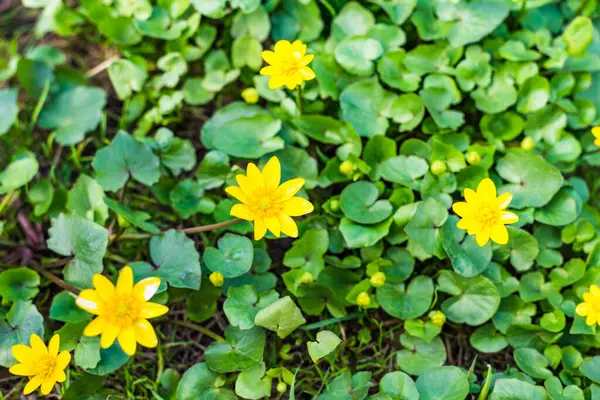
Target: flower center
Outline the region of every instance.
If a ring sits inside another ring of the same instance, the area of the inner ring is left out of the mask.
[[[277,213],[280,207],[278,201],[272,197],[270,193],[262,194],[256,198],[252,208],[254,213],[261,218],[273,215]]]
[[[50,377],[54,372],[56,368],[56,357],[47,354],[42,356],[41,356],[38,362],[36,371],[36,375],[44,378],[45,379]]]
[[[300,62],[301,64],[301,57],[300,53],[296,52],[290,57],[284,60],[281,67],[282,71],[282,75],[289,76],[296,74],[301,67]]]
[[[477,219],[484,226],[490,227],[497,224],[500,216],[499,214],[499,210],[493,207],[488,205],[483,205],[479,211]]]
[[[266,197],[263,198],[259,200],[259,204],[258,206],[262,212],[265,212],[269,210],[272,206],[272,202],[270,198]]]
[[[140,311],[140,307],[141,305],[139,300],[130,294],[121,295],[117,295],[106,305],[106,316],[111,320],[113,324],[121,326],[128,326],[134,323],[138,318]]]

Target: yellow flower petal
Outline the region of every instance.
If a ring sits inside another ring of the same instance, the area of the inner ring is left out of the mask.
[[[144,279],[143,279],[134,285],[133,289],[133,293],[135,297],[141,298],[145,300],[150,300],[154,296],[157,291],[159,287],[161,282],[160,278],[156,277],[149,277]]]
[[[504,193],[499,196],[496,200],[498,207],[503,210],[506,209],[511,202],[514,196],[510,193]]]
[[[301,75],[303,80],[311,80],[315,78],[316,76],[315,72],[310,68],[306,66],[300,70]]]
[[[119,277],[118,278],[116,287],[116,291],[121,294],[128,294],[132,292],[133,286],[133,274],[132,269],[128,266],[124,266],[119,273]]]
[[[596,313],[592,313],[588,315],[586,319],[586,324],[589,326],[593,326],[598,321]]]
[[[31,334],[30,339],[30,344],[35,356],[36,357],[47,354],[47,348],[42,339],[36,334]]]
[[[71,355],[68,351],[64,350],[58,354],[56,361],[56,368],[61,371],[65,369],[69,364],[71,360]],[[61,382],[64,380],[56,379]]]
[[[120,331],[119,327],[113,324],[106,324],[102,333],[100,340],[100,344],[102,348],[109,348],[114,342],[118,335]]]
[[[465,217],[471,215],[471,209],[468,204],[469,203],[463,202],[457,202],[452,205],[452,207],[453,211],[459,216],[464,218]]]
[[[44,381],[43,377],[38,376],[34,376],[26,385],[24,389],[23,394],[27,395],[35,391]]]
[[[58,355],[58,351],[60,346],[60,338],[58,334],[55,334],[51,339],[48,345],[48,354],[54,357]]]
[[[467,202],[467,203],[471,204],[472,203],[478,203],[478,197],[475,191],[469,188],[466,188],[464,191],[464,197]]]
[[[247,198],[253,198],[254,188],[249,178],[243,175],[236,175],[236,180],[239,186],[243,193]]]
[[[136,339],[135,331],[132,326],[128,326],[122,328],[118,336],[118,342],[122,349],[126,354],[131,356],[135,354],[137,344]]]
[[[286,236],[294,238],[298,237],[298,228],[294,220],[290,216],[283,213],[279,213],[277,217],[279,221],[281,232],[285,234]]]
[[[296,178],[285,182],[280,186],[276,189],[275,196],[278,197],[281,201],[285,201],[291,198],[301,189],[305,182],[304,178]]]
[[[269,64],[274,65],[279,64],[279,59],[275,52],[268,50],[261,52],[261,54],[262,58]]]
[[[155,318],[164,315],[169,311],[168,307],[160,304],[148,302],[143,305],[139,315],[141,318],[148,319]]]
[[[477,188],[477,194],[482,197],[487,198],[496,198],[497,194],[496,193],[496,189],[495,185],[491,179],[487,178],[484,178],[479,184]]]
[[[277,237],[280,237],[280,228],[279,221],[277,217],[278,216],[269,216],[264,219],[266,227],[271,233]]]
[[[590,303],[594,302],[594,296],[589,292],[587,292],[583,294],[583,298],[586,303]]]
[[[477,242],[479,246],[484,246],[489,241],[490,235],[490,231],[486,229],[482,230],[481,230],[476,233],[476,242]]]
[[[304,66],[306,66],[313,61],[314,57],[315,57],[314,54],[310,54],[305,56],[304,56],[301,63]]]
[[[577,315],[584,317],[586,317],[589,313],[590,310],[589,309],[588,305],[585,303],[579,303],[581,304],[577,305],[576,310]]]
[[[280,54],[291,53],[292,51],[292,46],[290,42],[286,40],[280,40],[275,44],[274,49],[275,54],[279,55]]]
[[[104,276],[100,274],[95,274],[93,278],[93,285],[96,290],[99,297],[104,301],[108,300],[114,296],[115,292],[115,287],[109,279]]]
[[[281,177],[281,167],[279,161],[277,157],[271,157],[263,169],[262,174],[266,190],[270,191],[274,191],[279,186]]]
[[[265,236],[267,229],[265,222],[263,218],[258,218],[254,220],[254,238],[255,240],[259,240],[263,238]]]
[[[152,348],[156,347],[158,343],[158,340],[154,329],[148,321],[144,319],[138,320],[134,326],[136,341],[145,347]]]
[[[283,212],[290,216],[301,216],[309,213],[313,211],[314,207],[311,202],[303,198],[299,197],[293,197],[283,203]]]
[[[107,321],[104,317],[100,316],[94,319],[85,327],[83,332],[84,336],[86,336],[90,337],[100,335],[104,330],[107,323]]]
[[[9,372],[14,375],[23,376],[33,376],[37,373],[36,372],[35,364],[26,364],[22,363],[20,364],[16,364],[9,368]]]
[[[457,226],[459,229],[468,230],[471,224],[469,219],[463,218],[462,219],[458,221]]]
[[[35,358],[33,351],[30,347],[22,344],[17,344],[12,346],[11,350],[14,357],[18,362],[23,363],[27,363],[31,361]]]
[[[230,211],[230,215],[248,221],[253,221],[255,217],[251,210],[247,205],[243,204],[237,204],[232,207]]]
[[[243,192],[241,188],[236,186],[230,186],[225,189],[226,193],[227,193],[242,203],[248,204],[249,202],[248,198],[246,196]]]
[[[300,58],[304,56],[306,52],[307,48],[307,45],[303,43],[299,40],[297,40],[292,43],[291,47],[291,51],[294,53],[299,53]]]
[[[56,381],[51,378],[48,378],[44,380],[41,386],[41,393],[44,395],[48,395],[52,390],[56,382]]]
[[[292,78],[289,78],[286,83],[286,87],[290,90],[294,90],[298,84],[296,80]]]
[[[82,309],[88,312],[96,315],[100,313],[101,309],[101,300],[96,290],[90,289],[83,289],[79,294],[76,300],[76,305]]]
[[[500,218],[501,222],[504,224],[511,224],[515,223],[519,221],[519,219],[517,215],[511,212],[505,212],[507,211],[503,212]]]
[[[52,376],[52,379],[56,381],[61,383],[65,381],[66,380],[66,376],[65,372],[61,369],[56,369]]]
[[[263,191],[265,186],[263,178],[261,173],[257,166],[253,163],[249,163],[247,167],[247,175],[246,175],[250,182],[252,186],[254,191]]]
[[[590,287],[590,292],[592,295],[597,297],[600,296],[600,289],[597,285],[593,284]]]
[[[596,138],[600,138],[600,126],[595,126],[597,127],[593,127],[591,131],[592,131],[592,133]]]
[[[267,76],[272,76],[277,74],[278,73],[278,69],[276,67],[272,66],[265,66],[267,67],[263,67],[260,71],[260,75]]]
[[[499,244],[507,244],[508,242],[508,232],[504,224],[498,224],[494,225],[491,229],[490,236],[491,240]]]
[[[287,81],[286,77],[282,76],[271,76],[269,80],[268,85],[270,89],[276,89],[280,88],[285,85]]]

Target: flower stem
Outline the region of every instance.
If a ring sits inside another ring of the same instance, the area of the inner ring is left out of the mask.
[[[68,291],[76,295],[79,295],[79,290],[73,286],[67,283],[61,279],[57,276],[46,270],[41,266],[36,265],[32,263],[30,266],[32,268],[42,275],[55,284]]]
[[[210,231],[218,229],[227,227],[238,223],[243,221],[240,219],[235,219],[227,221],[213,224],[206,225],[187,228],[178,229],[178,231],[190,234],[203,232]],[[157,235],[149,233],[134,233],[130,234],[124,233],[120,235],[116,234],[111,236],[110,240],[112,241],[116,239],[129,239],[133,240],[140,239],[147,239]]]
[[[297,86],[296,98],[297,102],[299,116],[303,114],[302,99],[302,86],[300,85]]]
[[[208,329],[196,324],[190,322],[177,320],[167,320],[166,322],[170,324],[184,327],[195,330],[205,335],[210,337],[215,340],[221,342],[226,342],[225,338],[215,333]]]

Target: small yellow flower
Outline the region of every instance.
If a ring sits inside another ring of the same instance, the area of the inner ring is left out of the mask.
[[[241,94],[242,97],[246,103],[251,104],[255,104],[258,102],[259,98],[259,94],[257,90],[253,87],[249,87],[249,88],[244,89]]]
[[[304,284],[310,284],[314,282],[314,277],[312,273],[308,272],[304,272],[302,276],[301,277],[301,282]]]
[[[518,216],[511,212],[505,211],[512,199],[512,194],[505,193],[497,197],[496,189],[495,185],[491,179],[487,178],[478,183],[477,192],[469,188],[465,189],[464,194],[466,202],[456,202],[452,207],[455,213],[463,218],[456,224],[459,229],[467,230],[469,235],[476,234],[476,241],[480,246],[484,246],[490,239],[499,244],[506,244],[508,241],[508,232],[505,225],[518,222]]]
[[[23,392],[26,396],[31,393],[41,386],[41,393],[46,396],[51,392],[56,382],[63,382],[67,379],[64,370],[70,363],[71,357],[70,353],[66,350],[59,353],[60,341],[59,335],[55,334],[51,339],[47,347],[38,335],[32,334],[30,337],[30,346],[19,344],[12,346],[12,353],[14,357],[19,363],[10,368],[9,372],[15,375],[26,376],[30,379],[26,385]]]
[[[101,335],[100,344],[102,348],[109,348],[117,338],[119,343],[124,352],[129,355],[134,355],[137,343],[150,348],[156,347],[158,341],[154,329],[148,320],[163,315],[168,312],[168,307],[156,303],[148,302],[158,290],[160,283],[160,279],[156,277],[145,278],[134,285],[133,280],[133,273],[130,267],[126,266],[121,270],[115,287],[109,279],[99,274],[95,274],[93,278],[94,289],[83,289],[76,300],[76,304],[84,310],[98,316],[87,325],[83,332],[84,336],[96,336]]]
[[[275,237],[280,237],[281,233],[294,238],[298,236],[298,228],[292,217],[301,216],[312,212],[314,208],[309,201],[295,195],[302,187],[305,181],[301,178],[292,179],[280,185],[281,169],[278,157],[272,157],[265,166],[261,173],[255,164],[249,162],[246,175],[237,175],[236,180],[239,186],[231,186],[226,188],[226,192],[242,203],[234,205],[230,211],[230,215],[249,221],[254,221],[254,237],[256,241],[264,237],[268,229]]]
[[[297,39],[294,43],[284,40],[280,40],[275,44],[274,51],[262,51],[262,58],[270,65],[261,69],[260,74],[266,76],[270,76],[269,85],[270,89],[276,89],[285,85],[288,89],[293,90],[305,80],[311,80],[315,78],[315,72],[307,65],[314,59],[314,55],[310,54],[306,55],[307,46]]]
[[[218,287],[222,287],[224,283],[224,277],[222,273],[218,272],[213,272],[209,275],[209,279],[213,286]]]
[[[440,311],[436,310],[432,311],[428,314],[428,315],[430,319],[433,324],[440,327],[443,326],[446,321],[446,317],[444,313]]]
[[[355,166],[354,165],[351,161],[347,160],[345,160],[340,164],[339,169],[340,173],[342,173],[344,175],[349,176],[351,175],[353,171]]]
[[[594,144],[598,146],[600,146],[600,126],[595,126],[597,127],[592,128],[592,133],[595,139]]]
[[[589,291],[583,294],[583,298],[584,302],[579,304],[576,308],[576,312],[579,316],[586,317],[586,324],[589,326],[593,326],[596,324],[600,325],[600,288],[595,285],[591,285]]]

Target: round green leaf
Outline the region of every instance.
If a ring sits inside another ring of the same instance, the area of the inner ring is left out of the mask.
[[[40,283],[40,278],[37,272],[25,267],[8,269],[0,273],[0,297],[2,297],[4,301],[14,302],[20,300],[28,300],[35,297],[39,291],[38,287]]]
[[[469,383],[466,375],[461,369],[451,366],[445,366],[427,371],[417,379],[416,386],[419,392],[419,400],[460,400],[465,399],[469,392]]]
[[[363,224],[375,224],[387,219],[392,213],[393,209],[389,201],[385,200],[376,200],[379,196],[379,192],[376,186],[369,182],[356,182],[346,187],[342,192],[340,201],[342,210],[346,216],[353,221]]]
[[[440,338],[437,337],[430,342],[426,342],[418,338],[403,333],[400,337],[400,341],[404,349],[397,352],[397,363],[399,368],[409,374],[414,375],[422,375],[427,371],[442,366],[446,359],[446,350]]]
[[[240,276],[244,274],[250,270],[252,264],[253,254],[253,249],[252,242],[247,238],[243,236],[227,233],[218,240],[218,248],[210,247],[206,248],[203,256],[203,260],[209,270],[222,273],[225,278],[232,278]]]
[[[225,331],[225,335],[227,342],[214,342],[207,348],[204,354],[206,363],[211,370],[220,373],[226,373],[245,370],[253,367],[259,364],[263,359],[264,348],[266,343],[266,337],[263,329],[257,327],[247,330],[240,330],[234,327],[228,327]]]
[[[418,317],[424,314],[429,308],[432,301],[434,288],[433,281],[428,276],[419,275],[411,280],[407,286],[403,283],[387,283],[383,286],[377,289],[377,301],[386,312],[395,317],[403,319],[409,319]]]

